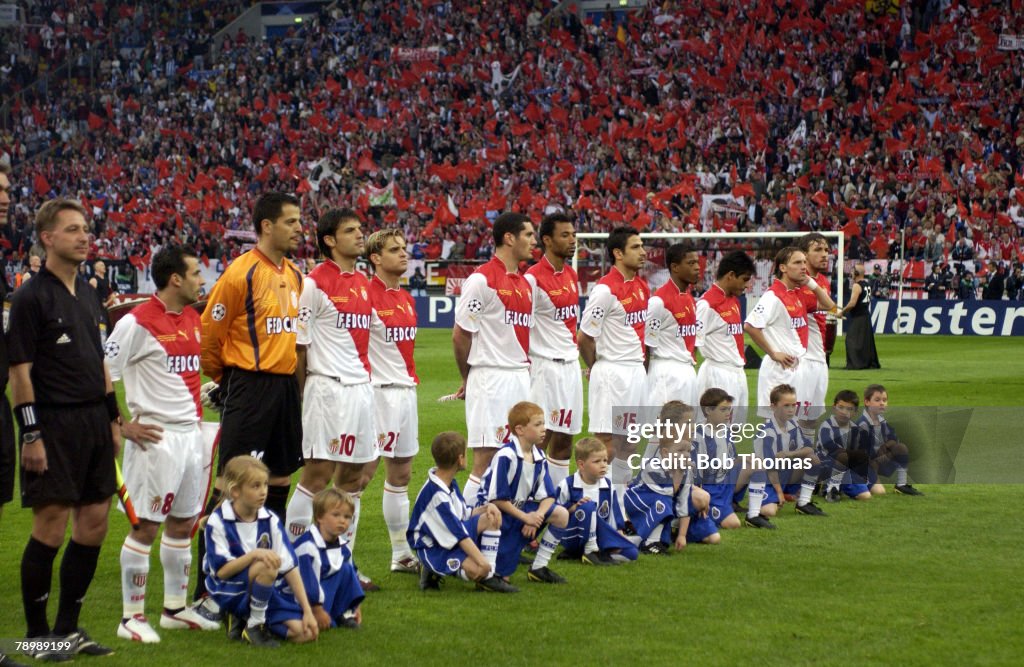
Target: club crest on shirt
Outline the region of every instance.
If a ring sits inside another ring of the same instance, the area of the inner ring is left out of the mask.
[[[549,415],[549,422],[557,424],[559,420],[559,410],[553,408]]]
[[[617,429],[622,429],[624,421],[624,416],[620,414],[619,415],[615,415],[614,420],[614,427]]]
[[[665,512],[666,508],[665,504],[659,500],[655,502],[655,510],[656,514],[661,514]]]
[[[581,509],[576,509],[574,513],[574,517],[576,521],[582,522],[586,518],[586,514],[585,510]]]
[[[256,546],[256,548],[263,549],[267,549],[271,548],[271,541],[269,533],[264,533],[259,535]]]
[[[329,452],[333,455],[338,455],[340,448],[340,438],[332,438],[329,442],[328,446]]]
[[[503,442],[505,438],[506,429],[507,428],[503,426],[496,429],[495,434],[496,438],[499,442]]]
[[[158,495],[154,495],[151,500],[150,509],[151,513],[155,514],[159,513],[161,506],[162,502],[162,498]]]
[[[306,527],[301,523],[294,522],[289,524],[288,529],[289,533],[294,537],[299,537],[306,532]]]
[[[449,571],[454,572],[458,571],[461,566],[461,562],[456,558],[449,558],[446,563],[447,567],[448,567]]]
[[[606,500],[601,503],[599,507],[598,512],[599,517],[603,519],[607,519],[609,515],[609,504],[607,500]]]

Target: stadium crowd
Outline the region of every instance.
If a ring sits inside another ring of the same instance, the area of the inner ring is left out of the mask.
[[[328,204],[354,205],[374,225],[399,223],[430,258],[447,238],[466,260],[490,257],[489,222],[497,211],[512,209],[538,215],[552,205],[573,211],[581,230],[604,231],[624,222],[646,230],[844,231],[853,239],[847,256],[858,261],[898,257],[900,232],[905,229],[908,257],[952,266],[974,259],[972,277],[987,276],[991,259],[1008,278],[1023,257],[1022,50],[998,50],[999,34],[1024,34],[1020,2],[906,2],[898,13],[872,14],[862,2],[770,2],[651,3],[643,11],[578,20],[573,12],[547,16],[551,3],[497,2],[343,3],[281,40],[228,39],[217,51],[199,48],[243,3],[157,3],[149,7],[110,2],[97,14],[89,3],[62,3],[46,23],[56,35],[63,20],[66,39],[40,43],[32,30],[25,37],[31,58],[3,74],[7,90],[26,88],[33,72],[107,32],[94,86],[86,96],[81,75],[64,79],[42,96],[29,91],[13,98],[0,148],[18,167],[6,252],[18,260],[30,247],[30,211],[55,193],[79,197],[95,214],[97,256],[144,261],[171,237],[187,243],[208,259],[230,259],[241,249],[223,233],[241,227],[256,195],[270,187],[302,193],[315,217]],[[732,195],[735,205],[702,216],[702,195]],[[18,164],[40,140],[49,148],[41,157]],[[299,257],[316,254],[308,242]],[[36,2],[40,15],[54,8]]]

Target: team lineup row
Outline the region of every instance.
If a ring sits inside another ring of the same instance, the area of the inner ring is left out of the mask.
[[[75,273],[88,250],[86,212],[73,200],[51,200],[38,211],[36,231],[48,254],[42,277],[14,295],[9,340],[12,392],[22,439],[22,501],[33,510],[33,533],[25,550],[21,577],[28,638],[69,637],[78,653],[109,653],[78,627],[78,614],[106,533],[106,510],[117,486],[114,459],[125,436],[124,485],[138,502],[138,521],[121,550],[124,611],[118,636],[146,642],[160,641],[143,614],[151,548],[163,524],[160,552],[165,584],[161,628],[214,628],[223,617],[232,633],[255,644],[272,645],[275,633],[303,640],[332,625],[359,625],[358,599],[375,585],[351,568],[342,607],[325,606],[326,588],[297,572],[276,588],[273,581],[307,556],[321,575],[339,575],[353,554],[362,492],[385,460],[384,517],[392,544],[392,571],[421,572],[421,586],[432,587],[437,576],[459,572],[491,590],[504,590],[524,544],[541,537],[531,579],[558,581],[545,564],[578,518],[582,498],[594,499],[601,519],[616,511],[624,521],[651,527],[640,546],[657,551],[649,537],[668,518],[715,512],[704,490],[671,471],[640,473],[653,493],[686,498],[682,505],[639,493],[629,464],[638,444],[624,437],[637,414],[620,406],[675,405],[668,421],[688,425],[707,390],[722,391],[738,414],[747,406],[743,332],[767,354],[758,378],[758,404],[777,428],[781,450],[796,451],[788,425],[795,416],[800,438],[812,437],[828,381],[822,341],[825,312],[836,307],[827,294],[828,241],[813,233],[777,257],[777,280],[743,322],[738,300],[754,272],[753,260],[740,251],[722,258],[713,286],[696,302],[689,293],[701,270],[697,251],[681,243],[667,249],[669,281],[653,295],[639,272],[646,260],[642,240],[633,228],[614,230],[607,242],[613,268],[594,288],[581,315],[576,274],[566,263],[576,246],[573,223],[558,213],[543,219],[536,234],[528,217],[508,212],[494,222],[495,257],[466,280],[457,308],[452,344],[466,402],[467,443],[474,455],[458,526],[479,532],[484,561],[451,570],[452,558],[437,559],[458,527],[439,540],[440,525],[417,503],[411,524],[408,489],[418,436],[414,351],[416,315],[412,297],[398,286],[409,262],[401,230],[382,230],[366,238],[354,212],[330,210],[317,222],[316,241],[326,260],[304,277],[286,257],[303,239],[299,200],[287,194],[267,193],[254,206],[257,246],[234,261],[213,287],[201,318],[190,306],[204,287],[196,257],[178,247],[163,248],[152,263],[158,294],[125,316],[101,344],[102,313],[84,296],[91,290]],[[201,421],[203,398],[221,410],[217,480],[206,502]],[[61,598],[55,625],[50,627],[45,610],[53,563],[70,517],[74,528],[61,570]],[[451,500],[453,472],[465,463],[455,442],[438,454],[431,480]],[[582,431],[582,357],[589,371],[589,444],[577,449],[578,474],[568,477],[573,436]],[[200,516],[209,517],[199,548],[204,572],[188,605],[190,540]],[[794,414],[782,421],[773,412],[779,387],[788,386]],[[122,420],[111,382],[123,379],[131,420]],[[545,256],[522,275],[518,265],[530,257],[539,234]],[[291,595],[290,621],[275,620],[284,584]],[[765,480],[750,480],[750,499],[771,497]],[[375,273],[367,280],[354,266],[366,255]],[[869,459],[895,460],[896,452],[874,448]],[[802,492],[797,507],[814,514],[816,507]],[[748,512],[748,524],[769,523],[761,511]],[[295,541],[274,552],[278,531]],[[586,494],[569,501],[581,474]],[[301,468],[300,479],[289,501],[291,475]],[[585,534],[581,554],[597,557]],[[58,660],[69,653],[43,652],[40,656]],[[200,388],[200,368],[213,382]],[[461,524],[477,506],[472,526]],[[697,346],[705,359],[695,371]],[[743,422],[740,413],[721,423]]]

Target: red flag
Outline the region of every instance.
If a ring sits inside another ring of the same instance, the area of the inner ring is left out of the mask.
[[[855,221],[851,220],[842,227],[842,231],[843,231],[846,238],[849,239],[860,235],[861,232],[860,227]]]
[[[800,177],[794,181],[794,184],[801,188],[806,190],[810,188],[811,186],[809,175],[805,174]]]
[[[43,174],[37,174],[34,179],[34,190],[37,195],[44,196],[48,194],[52,189],[46,178]]]
[[[364,152],[357,161],[356,171],[374,173],[380,170],[374,161],[372,157],[368,152]]]
[[[94,131],[104,126],[106,121],[98,115],[94,113],[90,112],[87,121],[89,129]]]
[[[753,197],[755,193],[752,184],[748,183],[737,183],[732,190],[732,196],[737,198],[747,196]]]
[[[823,191],[819,190],[810,198],[821,207],[825,207],[829,205],[829,200],[828,196]]]
[[[842,206],[842,210],[846,217],[852,220],[855,219],[860,218],[869,213],[871,211],[868,209],[855,209],[846,206]]]

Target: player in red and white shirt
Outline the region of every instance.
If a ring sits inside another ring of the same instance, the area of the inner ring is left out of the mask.
[[[573,222],[563,213],[553,213],[542,219],[539,235],[544,246],[544,255],[524,276],[533,288],[534,308],[534,326],[530,338],[531,382],[530,400],[544,408],[546,419],[545,441],[541,447],[547,455],[552,483],[556,486],[568,476],[573,437],[582,431],[583,395],[582,376],[578,361],[579,352],[576,340],[579,310],[578,276],[567,261],[575,252],[576,234]]]
[[[797,419],[801,429],[811,442],[815,442],[817,420],[824,413],[828,386],[828,367],[825,349],[826,319],[829,312],[837,310],[836,305],[829,295],[830,283],[827,274],[830,250],[828,239],[819,233],[810,233],[798,239],[797,245],[805,254],[807,261],[808,283],[799,290],[799,295],[808,314],[808,339],[806,352],[799,370],[801,376],[798,391],[802,388],[806,395],[798,398],[800,403]],[[811,281],[822,288],[817,291],[810,287]]]
[[[666,265],[669,271],[669,280],[653,294],[649,302],[645,333],[645,340],[649,353],[647,376],[648,390],[648,404],[653,407],[662,406],[670,400],[680,400],[692,407],[698,405],[699,397],[696,393],[695,347],[696,335],[696,305],[690,289],[700,280],[700,258],[696,248],[687,243],[676,243],[666,250]]]
[[[326,261],[316,267],[305,279],[299,302],[297,334],[298,363],[296,372],[303,398],[302,415],[304,464],[300,480],[288,504],[286,526],[293,541],[305,532],[313,518],[312,498],[334,478],[334,485],[352,495],[355,502],[355,512],[346,539],[353,552],[359,516],[360,496],[372,477],[378,457],[377,431],[375,425],[368,353],[372,314],[368,279],[355,268],[365,244],[361,220],[353,211],[334,209],[321,216],[317,228],[317,243]]]
[[[757,395],[759,416],[772,416],[770,394],[774,387],[784,384],[793,386],[797,393],[797,400],[802,401],[801,396],[810,396],[810,388],[800,384],[802,377],[798,371],[807,350],[809,332],[807,311],[799,293],[805,284],[818,293],[823,289],[817,282],[808,280],[806,255],[795,246],[781,249],[775,259],[774,272],[776,279],[746,318],[745,331],[766,355],[759,369]]]
[[[204,467],[206,457],[200,426],[202,411],[200,399],[200,316],[190,305],[198,300],[204,282],[195,253],[178,246],[165,246],[153,258],[152,273],[158,292],[119,321],[104,346],[112,380],[123,379],[131,419],[121,430],[127,440],[124,455],[125,484],[134,499],[140,523],[125,537],[120,556],[123,603],[123,617],[116,634],[121,638],[149,643],[161,641],[145,617],[145,597],[151,550],[162,522],[165,526],[159,554],[164,571],[164,606],[159,626],[170,629],[215,629],[220,626],[186,605],[191,560],[191,530],[201,511],[209,477]]]
[[[533,325],[533,303],[531,286],[518,271],[519,263],[531,258],[536,242],[533,226],[528,217],[517,213],[504,213],[495,220],[492,230],[495,246],[494,258],[480,267],[464,282],[456,308],[453,335],[454,357],[464,381],[457,394],[466,399],[467,446],[474,449],[473,466],[463,494],[471,502],[477,495],[481,479],[495,453],[508,438],[507,414],[513,405],[528,398],[530,389],[529,363],[530,330]]]
[[[418,573],[419,562],[411,551],[406,538],[410,507],[408,488],[411,477],[411,461],[418,451],[417,377],[414,358],[417,320],[414,298],[398,284],[409,265],[405,238],[401,229],[377,230],[366,242],[366,254],[375,271],[369,289],[373,315],[371,324],[369,353],[379,451],[385,463],[385,477],[382,507],[392,546],[391,572]]]
[[[607,240],[607,257],[615,264],[592,290],[582,316],[578,338],[580,352],[590,371],[588,410],[590,431],[607,446],[611,460],[611,482],[621,500],[632,472],[627,461],[635,451],[637,445],[628,443],[624,437],[630,424],[638,422],[638,410],[646,403],[646,385],[644,333],[650,289],[639,273],[646,259],[646,252],[638,231],[630,226],[613,229]]]
[[[745,370],[745,346],[743,322],[739,298],[746,290],[755,272],[755,263],[744,251],[733,251],[721,258],[716,271],[716,280],[696,303],[696,331],[695,346],[700,349],[703,361],[698,369],[696,395],[701,397],[708,389],[717,388],[734,397],[733,421],[739,423],[745,421],[748,402],[748,390]]]

